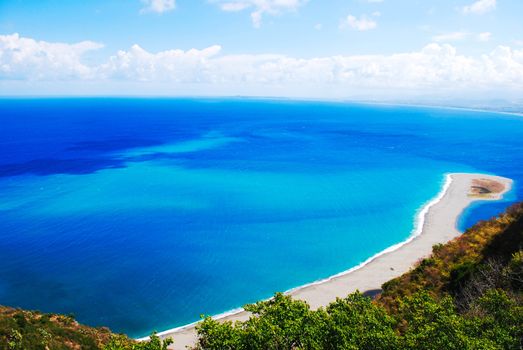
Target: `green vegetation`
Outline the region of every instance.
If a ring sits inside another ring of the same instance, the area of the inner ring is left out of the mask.
[[[79,324],[70,316],[66,316],[54,314],[45,314],[4,307],[0,307],[0,349],[32,350],[33,349],[84,349],[88,350],[93,349],[100,349],[102,345],[109,341],[112,335],[110,331],[106,328],[93,328],[84,326]]]
[[[134,342],[130,343],[128,337],[121,335],[113,336],[109,342],[103,348],[103,350],[167,350],[168,346],[174,342],[170,339],[163,341],[154,333],[150,336],[150,340],[145,342]]]
[[[254,315],[245,322],[218,322],[207,317],[198,326],[198,341],[193,350],[220,350],[377,349],[435,350],[444,349],[523,349],[523,207],[522,203],[512,207],[496,218],[479,223],[448,244],[435,246],[431,257],[423,260],[408,273],[384,284],[382,293],[373,300],[358,292],[333,302],[327,307],[312,311],[304,301],[293,300],[282,294],[276,294],[273,299],[245,306]],[[49,349],[164,350],[171,344],[171,340],[163,342],[153,333],[149,342],[138,343],[122,335],[115,335],[105,328],[92,328],[80,325],[71,317],[18,310],[0,307],[0,349]]]
[[[153,333],[149,342],[137,342],[124,335],[117,335],[112,333],[106,327],[95,328],[82,325],[75,321],[73,317],[55,314],[44,314],[39,312],[27,311],[5,307],[0,307],[0,349],[13,350],[69,350],[73,349],[84,350],[165,350],[173,341],[163,342]]]

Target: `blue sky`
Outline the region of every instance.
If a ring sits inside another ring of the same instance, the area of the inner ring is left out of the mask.
[[[226,95],[231,94],[318,97],[381,98],[401,93],[406,95],[433,94],[491,95],[516,96],[523,90],[523,1],[517,0],[188,0],[92,0],[88,1],[28,0],[0,0],[0,94],[93,94]],[[240,68],[234,72],[229,71],[232,65]],[[321,92],[314,92],[319,86],[324,86]]]

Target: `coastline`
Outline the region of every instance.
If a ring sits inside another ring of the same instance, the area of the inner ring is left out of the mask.
[[[432,109],[439,109],[461,111],[470,112],[487,113],[491,113],[505,115],[510,116],[523,117],[523,112],[517,111],[505,111],[493,108],[494,109],[490,109],[482,107],[473,107],[445,105],[432,104],[418,104],[386,102],[374,101],[376,102],[364,101],[347,101],[359,104],[374,106],[372,105],[381,106],[390,106],[423,108]]]
[[[500,200],[511,188],[512,180],[496,176],[483,174],[455,173],[446,175],[441,191],[433,198],[422,205],[415,215],[415,226],[408,238],[404,241],[389,247],[364,261],[358,265],[330,277],[291,289],[285,292],[294,298],[307,301],[313,309],[327,305],[338,297],[343,297],[357,290],[364,292],[379,290],[384,282],[399,276],[408,271],[420,260],[430,254],[434,244],[447,242],[461,234],[457,227],[459,218],[463,212],[471,203],[482,200]],[[195,326],[198,322],[164,331],[157,334],[162,338],[173,337],[175,341],[173,349],[184,349],[188,346],[193,345],[196,339]],[[473,179],[487,179],[499,182],[504,185],[504,190],[490,197],[481,197],[469,195]],[[239,308],[212,317],[224,321],[243,321],[249,318],[250,314]],[[144,341],[148,337],[139,339]]]
[[[287,97],[258,95],[236,95],[232,96],[226,95],[214,95],[210,96],[202,95],[181,95],[176,97],[157,95],[141,95],[137,96],[129,95],[113,95],[102,97],[105,99],[146,99],[144,100],[158,99],[241,99],[276,101],[307,102],[345,103],[375,106],[388,106],[411,107],[438,109],[444,109],[462,111],[467,111],[485,113],[492,113],[512,116],[523,117],[523,111],[506,111],[499,108],[503,107],[496,107],[488,108],[488,106],[480,106],[476,107],[472,106],[448,105],[441,104],[397,102],[392,101],[380,100],[373,101],[365,100],[348,100],[344,98],[315,98],[303,96],[291,96]],[[103,98],[100,96],[76,95],[0,95],[0,100],[14,100],[35,99],[39,100],[48,99],[90,99]]]

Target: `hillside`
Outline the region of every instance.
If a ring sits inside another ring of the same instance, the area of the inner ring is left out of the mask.
[[[94,328],[80,324],[71,316],[43,313],[36,311],[29,311],[0,306],[0,349],[17,350],[116,350],[124,349],[135,350],[165,350],[170,342],[163,342],[153,333],[149,342],[140,343],[121,334],[115,334],[105,327]]]
[[[433,254],[428,258],[423,260],[410,272],[388,282],[383,285],[383,292],[378,296],[377,301],[389,309],[396,309],[401,298],[422,291],[428,292],[432,297],[439,298],[448,295],[452,296],[457,307],[465,309],[487,291],[496,288],[504,290],[514,298],[521,297],[523,234],[523,202],[511,207],[504,213],[490,220],[480,222],[466,231],[463,235],[444,245],[433,246]]]
[[[0,306],[0,349],[28,349],[80,349],[93,350],[101,348],[110,341],[113,335],[107,328],[94,328],[81,325],[70,316],[43,313],[23,310]]]
[[[331,303],[327,308],[312,311],[305,302],[294,300],[282,294],[276,294],[272,300],[245,306],[256,316],[244,322],[222,324],[207,317],[198,327],[199,340],[194,349],[434,349],[521,349],[523,334],[523,202],[513,206],[496,218],[478,223],[458,238],[444,245],[435,246],[431,257],[423,260],[408,273],[384,284],[382,293],[373,300],[360,293],[355,293]],[[122,335],[115,335],[105,328],[93,328],[81,325],[68,316],[40,313],[0,307],[0,349],[50,349],[161,350],[168,346],[155,337],[148,343],[137,343]]]

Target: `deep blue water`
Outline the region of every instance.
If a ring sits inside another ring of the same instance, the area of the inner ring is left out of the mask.
[[[126,99],[0,99],[0,304],[45,311],[75,314],[80,321],[139,336],[198,320],[200,314],[215,314],[348,269],[389,246],[407,238],[413,229],[416,211],[439,192],[446,172],[488,172],[516,180],[514,192],[503,202],[475,205],[461,218],[461,228],[494,215],[523,197],[523,118],[499,114],[434,108],[378,106],[335,103],[254,100]]]

